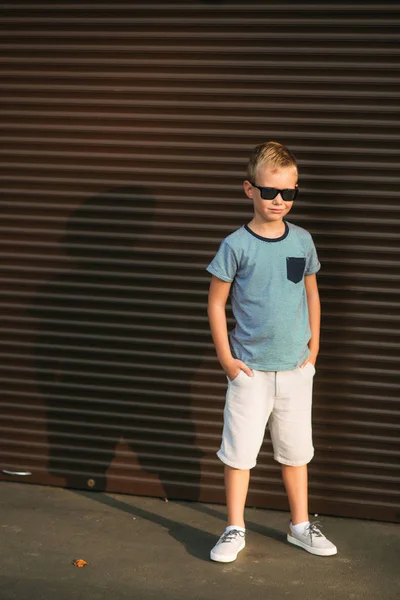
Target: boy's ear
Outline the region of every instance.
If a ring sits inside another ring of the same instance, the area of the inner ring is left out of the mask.
[[[243,183],[243,188],[245,193],[247,197],[252,199],[253,197],[252,193],[253,191],[253,187],[249,181],[247,180],[246,179]]]

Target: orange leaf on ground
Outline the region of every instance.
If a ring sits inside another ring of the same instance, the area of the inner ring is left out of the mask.
[[[85,560],[81,559],[77,559],[79,560],[75,560],[73,564],[77,567],[81,567],[80,568],[88,565],[88,564]]]

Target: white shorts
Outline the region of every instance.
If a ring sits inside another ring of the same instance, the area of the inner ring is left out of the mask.
[[[305,367],[287,371],[253,371],[253,376],[249,377],[242,370],[233,381],[229,381],[224,412],[224,423],[222,445],[217,455],[224,464],[239,469],[250,469],[254,467],[264,438],[267,422],[269,427],[274,453],[275,460],[282,464],[293,466],[300,466],[310,462],[314,454],[311,420],[313,378],[315,373],[315,367],[310,363],[306,363]]]

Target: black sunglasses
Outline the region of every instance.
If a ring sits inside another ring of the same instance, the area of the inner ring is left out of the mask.
[[[261,198],[265,200],[272,200],[280,193],[284,201],[293,201],[296,197],[299,191],[299,188],[289,189],[279,189],[271,187],[267,187],[259,186],[252,182],[250,182],[253,187],[257,188],[260,192]]]

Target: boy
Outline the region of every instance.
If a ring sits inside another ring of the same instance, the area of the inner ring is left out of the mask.
[[[307,464],[313,457],[311,422],[312,384],[319,347],[320,319],[320,306],[316,275],[320,265],[311,236],[307,231],[283,220],[291,209],[298,192],[298,173],[296,159],[289,149],[277,142],[269,142],[255,147],[250,158],[246,179],[243,184],[245,195],[253,201],[254,211],[253,219],[225,239],[207,269],[212,275],[209,296],[208,312],[211,330],[218,358],[228,380],[222,444],[217,454],[225,466],[225,482],[228,518],[228,527],[211,552],[211,559],[220,562],[233,562],[245,545],[244,511],[251,469],[255,466],[268,421],[276,461],[282,464],[282,475],[288,497],[291,515],[287,540],[313,554],[326,556],[336,554],[337,549],[308,518]],[[225,306],[230,293],[236,324],[228,339]]]

